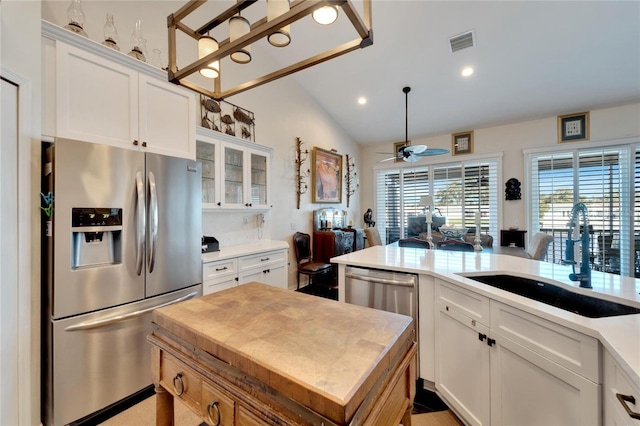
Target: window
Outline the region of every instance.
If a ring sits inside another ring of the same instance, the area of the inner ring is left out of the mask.
[[[382,238],[386,238],[386,244],[407,236],[408,232],[407,228],[410,217],[424,215],[424,206],[419,205],[421,196],[433,195],[435,204],[435,215],[445,216],[447,225],[475,227],[475,212],[480,210],[482,214],[481,226],[482,232],[497,235],[499,219],[499,196],[498,173],[500,161],[497,157],[480,161],[429,165],[425,166],[376,170],[376,219]]]
[[[576,202],[583,202],[588,210],[590,242],[590,261],[593,269],[617,274],[630,275],[637,273],[639,256],[636,252],[635,239],[630,237],[639,232],[640,201],[638,195],[640,180],[638,147],[635,151],[635,167],[632,158],[632,148],[628,146],[611,146],[613,147],[583,149],[550,153],[538,153],[528,154],[531,180],[530,202],[531,208],[530,233],[543,232],[554,236],[554,241],[547,258],[550,262],[560,263],[564,260],[570,212]],[[635,168],[635,188],[632,174]],[[636,193],[634,204],[631,194]],[[636,219],[630,213],[633,209]]]

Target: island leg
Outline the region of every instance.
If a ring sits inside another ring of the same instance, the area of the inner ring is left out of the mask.
[[[156,400],[156,426],[174,426],[174,406],[173,395],[163,388],[160,384],[155,384]]]

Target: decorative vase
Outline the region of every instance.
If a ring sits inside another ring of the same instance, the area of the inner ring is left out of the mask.
[[[106,22],[104,26],[104,40],[102,44],[118,51],[120,50],[119,46],[117,45],[118,41],[118,35],[117,30],[114,23],[113,16],[114,15],[108,14],[106,16]]]
[[[132,50],[127,54],[143,62],[146,62],[146,39],[142,38],[141,25],[141,20],[137,20],[136,22],[134,31],[131,37],[131,42],[133,46]]]
[[[85,20],[85,15],[82,8],[81,0],[72,0],[67,10],[67,15],[69,19],[69,24],[66,25],[65,28],[75,33],[88,38],[88,34],[84,31],[83,27]]]

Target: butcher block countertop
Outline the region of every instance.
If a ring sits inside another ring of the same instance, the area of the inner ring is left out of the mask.
[[[180,341],[227,364],[272,389],[338,424],[348,424],[360,406],[376,389],[392,367],[411,350],[415,350],[415,331],[411,317],[343,303],[256,283],[249,283],[223,291],[155,310],[153,314],[154,331],[151,336],[173,335]]]

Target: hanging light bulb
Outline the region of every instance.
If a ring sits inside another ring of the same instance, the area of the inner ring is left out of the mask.
[[[118,51],[120,50],[119,46],[117,45],[118,41],[118,35],[117,30],[114,23],[113,15],[107,13],[106,18],[106,22],[104,26],[104,40],[102,44]]]
[[[250,29],[250,25],[249,20],[239,15],[238,16],[234,16],[229,19],[230,42],[234,42],[236,40],[249,33]],[[236,63],[245,64],[251,62],[251,53],[250,44],[240,49],[230,55],[231,59]]]
[[[290,11],[289,0],[267,0],[267,22],[271,21]],[[270,44],[276,47],[283,47],[289,45],[291,40],[290,35],[290,25],[286,25],[268,36],[268,40]]]
[[[322,25],[328,25],[336,21],[338,15],[338,11],[337,6],[325,6],[320,8],[313,11],[312,16],[315,22]]]
[[[198,40],[198,44],[199,60],[206,56],[218,50],[219,46],[217,40],[213,38],[208,35],[207,36],[203,36]],[[220,61],[215,61],[210,63],[204,68],[199,71],[201,75],[207,78],[217,78],[219,75],[220,65]]]
[[[84,31],[83,27],[85,20],[85,15],[82,9],[81,0],[72,0],[67,10],[67,15],[70,21],[65,27],[67,29],[85,37],[88,37],[87,33]]]

